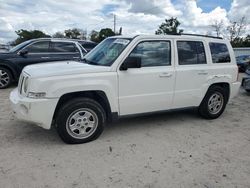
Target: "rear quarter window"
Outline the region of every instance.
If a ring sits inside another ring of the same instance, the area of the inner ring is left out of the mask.
[[[222,43],[218,43],[210,42],[209,45],[211,53],[213,63],[230,63],[231,61],[230,54],[226,44]]]

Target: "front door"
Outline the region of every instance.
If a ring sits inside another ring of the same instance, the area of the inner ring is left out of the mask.
[[[141,58],[141,68],[132,68],[125,70],[118,70],[119,88],[119,99],[120,115],[124,115],[157,111],[164,110],[171,108],[172,104],[174,90],[175,74],[174,67],[171,59],[171,41],[143,41],[137,44],[137,45],[132,51],[129,56],[133,57],[137,57]]]
[[[35,42],[22,49],[22,51],[26,50],[27,52],[27,53],[22,55],[20,54],[17,55],[14,61],[15,61],[20,69],[23,69],[25,66],[34,64],[38,63],[47,62],[51,60],[50,57],[51,59],[49,52],[49,41],[38,41],[40,42]]]

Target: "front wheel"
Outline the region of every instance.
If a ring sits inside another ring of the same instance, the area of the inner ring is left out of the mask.
[[[226,92],[222,87],[216,86],[212,86],[208,91],[204,98],[199,107],[199,114],[203,117],[207,119],[215,119],[217,118],[223,113],[227,103],[228,94]]]
[[[10,71],[9,70],[2,67],[0,67],[0,89],[3,89],[9,87],[9,86],[12,82],[12,76]]]
[[[77,144],[89,142],[96,139],[100,136],[103,131],[106,120],[105,112],[100,104],[95,101],[95,100],[87,98],[79,98],[71,101],[67,103],[59,110],[56,121],[57,126],[57,130],[59,135],[65,143],[73,144]]]

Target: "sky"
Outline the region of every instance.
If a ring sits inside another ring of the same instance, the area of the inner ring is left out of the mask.
[[[154,34],[161,23],[166,19],[176,16],[181,23],[180,29],[184,29],[185,33],[210,34],[214,34],[210,25],[217,21],[223,21],[226,26],[231,21],[237,21],[243,16],[250,19],[250,5],[249,0],[59,0],[0,0],[0,43],[5,43],[13,40],[18,37],[15,33],[16,30],[23,29],[32,30],[37,29],[51,35],[58,31],[62,32],[66,29],[75,28],[86,30],[89,34],[93,29],[98,31],[102,28],[113,28],[113,16],[115,13],[117,20],[117,30],[122,27],[124,35]],[[247,24],[247,31],[250,35],[250,20],[246,20]]]

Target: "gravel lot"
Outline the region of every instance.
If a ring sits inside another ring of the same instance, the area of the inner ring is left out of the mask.
[[[12,116],[9,104],[8,96],[12,89],[0,90],[0,188],[24,188],[43,187],[48,188],[53,187],[57,188],[62,187],[69,188],[80,187],[84,188],[101,187],[130,188],[134,187],[157,188],[175,187],[182,188],[190,187],[205,188],[224,187],[229,188],[233,187],[242,188],[250,187],[250,95],[241,89],[239,96],[232,100],[227,107],[223,115],[218,120],[203,120],[192,110],[160,114],[123,120],[107,127],[99,139],[90,143],[79,145],[66,145],[59,138],[55,130],[48,131],[32,125],[15,120]]]

